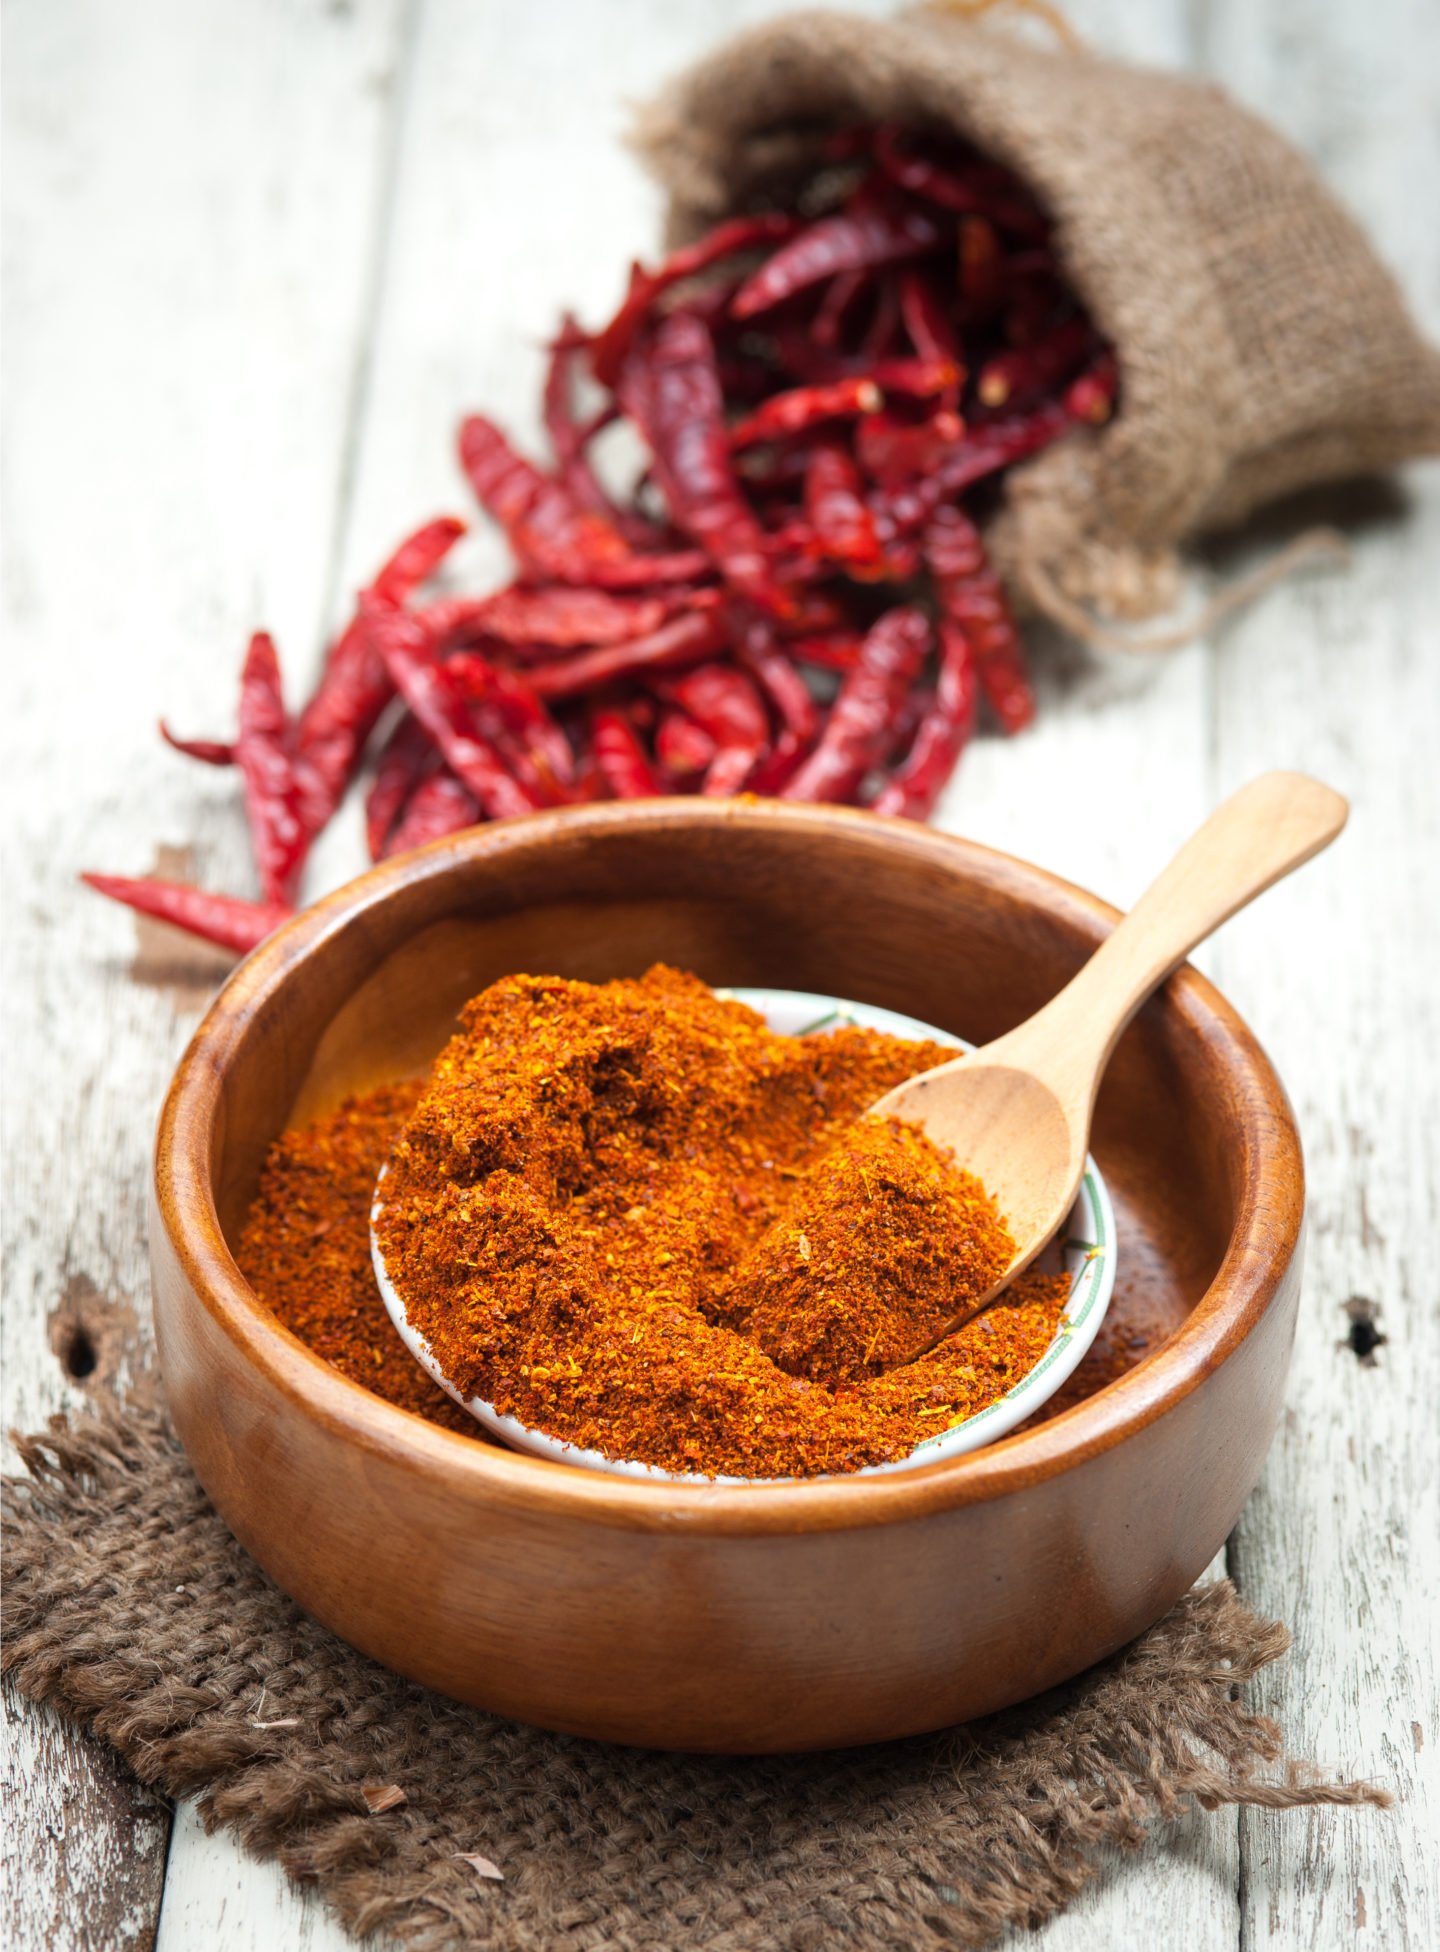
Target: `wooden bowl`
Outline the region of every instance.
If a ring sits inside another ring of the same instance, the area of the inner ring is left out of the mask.
[[[272,1137],[354,1092],[423,1068],[447,1035],[457,1005],[501,975],[521,971],[606,980],[666,959],[715,983],[813,989],[883,1005],[983,1043],[1029,1015],[1068,978],[1113,924],[1113,909],[1033,866],[909,823],[824,807],[688,800],[583,807],[473,830],[377,868],[289,923],[237,969],[196,1032],[166,1099],[157,1139],[151,1252],[160,1354],[175,1422],[204,1486],[243,1544],[284,1590],[358,1649],[453,1696],[561,1731],[668,1748],[755,1752],[867,1743],[963,1721],[1057,1684],[1139,1634],[1189,1587],[1225,1539],[1260,1470],[1280,1409],[1298,1301],[1303,1190],[1301,1154],[1286,1096],[1250,1032],[1208,982],[1186,968],[1144,1009],[1117,1049],[1098,1108],[1094,1148],[1116,1202],[1122,1286],[1172,1332],[1149,1361],[1068,1412],[959,1460],[892,1476],[767,1487],[688,1487],[619,1480],[508,1452],[431,1425],[346,1381],[276,1323],[239,1275],[231,1250]]]

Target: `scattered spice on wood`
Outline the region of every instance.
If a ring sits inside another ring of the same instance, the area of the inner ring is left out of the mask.
[[[427,521],[379,569],[327,653],[311,699],[291,715],[273,642],[257,632],[244,662],[235,739],[165,739],[198,763],[239,767],[263,903],[247,905],[115,876],[86,877],[98,891],[242,951],[295,902],[308,852],[369,757],[378,764],[365,827],[373,859],[483,821],[588,799],[698,791],[843,801],[920,819],[932,812],[983,710],[1006,733],[1023,729],[1035,710],[1019,635],[979,529],[1005,469],[1114,413],[1119,383],[1115,358],[1065,277],[1046,214],[1023,183],[956,138],[890,126],[841,131],[810,182],[790,186],[787,209],[732,216],[649,272],[637,266],[618,312],[594,333],[564,317],[551,347],[542,410],[554,456],[548,471],[517,452],[493,420],[471,414],[459,428],[459,462],[479,503],[507,536],[516,580],[492,593],[423,592],[464,529],[453,516]],[[599,438],[625,420],[649,453],[628,485],[601,472]],[[713,749],[703,758],[660,703],[677,704]],[[846,645],[839,690],[816,675],[838,641]]]

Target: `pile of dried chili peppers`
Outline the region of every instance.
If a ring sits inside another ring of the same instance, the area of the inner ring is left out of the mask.
[[[933,808],[984,706],[1005,732],[1025,726],[1034,710],[1017,631],[979,530],[1003,470],[1114,408],[1116,362],[1062,275],[1047,216],[1018,179],[954,140],[877,127],[836,135],[820,168],[771,209],[729,219],[652,270],[635,266],[619,312],[596,334],[566,318],[552,346],[542,405],[554,461],[546,472],[517,453],[493,421],[471,416],[459,430],[460,462],[482,507],[503,528],[517,564],[514,582],[486,595],[420,594],[465,526],[441,517],[406,540],[361,595],[354,618],[328,650],[317,689],[297,716],[285,708],[274,644],[258,633],[245,656],[235,742],[165,738],[198,761],[238,767],[264,900],[246,901],[152,880],[86,876],[98,890],[242,953],[291,912],[308,849],[359,772],[373,761],[365,815],[370,854],[377,859],[480,821],[591,799],[692,791],[845,802],[924,819]],[[625,493],[601,465],[600,444],[622,423],[641,439],[644,467]]]

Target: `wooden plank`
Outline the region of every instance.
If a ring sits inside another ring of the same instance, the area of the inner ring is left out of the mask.
[[[344,1952],[355,1943],[331,1914],[314,1888],[292,1884],[275,1863],[254,1860],[224,1831],[206,1836],[194,1804],[187,1801],[176,1808],[170,1859],[155,1946],[157,1952],[192,1952],[200,1946],[211,1952],[272,1952],[279,1946],[287,1952]]]
[[[1247,1815],[1242,1826],[1244,1948],[1366,1944],[1419,1948],[1440,1942],[1434,1839],[1440,1832],[1440,1681],[1434,1623],[1440,1615],[1440,1446],[1434,1407],[1440,1387],[1440,1333],[1432,1274],[1440,1237],[1440,1149],[1436,1129],[1440,932],[1435,863],[1440,856],[1440,688],[1434,682],[1440,608],[1440,469],[1415,470],[1404,496],[1351,492],[1335,504],[1357,529],[1353,571],[1285,590],[1226,635],[1216,662],[1218,748],[1227,787],[1269,764],[1310,768],[1353,796],[1352,827],[1328,856],[1225,931],[1216,958],[1222,982],[1266,1042],[1295,1099],[1306,1143],[1311,1213],[1308,1272],[1286,1420],[1263,1480],[1232,1541],[1232,1563],[1248,1601],[1294,1627],[1296,1651],[1258,1690],[1297,1750],[1339,1770],[1382,1779],[1400,1799],[1391,1814]],[[1275,0],[1262,11],[1230,0],[1215,6],[1208,61],[1243,97],[1277,115],[1376,238],[1432,334],[1440,334],[1440,233],[1410,186],[1434,177],[1434,132],[1440,125],[1440,17],[1396,1],[1317,11]],[[1367,1360],[1349,1330],[1373,1305],[1383,1342]],[[1227,569],[1274,544],[1270,530]]]
[[[169,1811],[162,1801],[146,1793],[106,1744],[77,1735],[53,1716],[36,1712],[7,1689],[4,1701],[3,1790],[0,1794],[0,1941],[18,1950],[64,1948],[64,1952],[113,1952],[114,1947],[151,1943],[165,1874]]]
[[[632,100],[730,26],[779,9],[769,4],[711,8],[702,20],[655,0],[574,9],[561,21],[437,0],[424,16],[408,83],[392,78],[404,31],[395,8],[284,14],[228,35],[216,8],[155,7],[137,47],[76,7],[25,21],[29,75],[79,87],[84,154],[51,104],[30,99],[13,243],[47,306],[25,375],[28,415],[9,419],[12,469],[27,476],[26,516],[10,520],[12,632],[28,671],[45,672],[76,642],[121,644],[127,652],[101,668],[68,748],[82,763],[56,778],[62,699],[33,697],[14,742],[45,856],[11,911],[9,998],[32,997],[7,1048],[24,1052],[36,1025],[95,1025],[75,1052],[12,1067],[7,1104],[74,1104],[65,1141],[23,1170],[6,1214],[38,1216],[36,1238],[10,1263],[19,1421],[55,1400],[55,1380],[30,1339],[59,1261],[78,1272],[71,1309],[144,1295],[137,1215],[145,1130],[181,1027],[205,990],[189,962],[148,962],[138,991],[122,957],[96,972],[97,946],[122,940],[113,915],[57,905],[57,864],[93,860],[97,832],[111,849],[200,836],[196,864],[218,882],[242,872],[236,800],[227,781],[170,770],[148,740],[152,690],[197,725],[228,710],[235,646],[260,612],[279,625],[293,670],[312,654],[321,612],[426,508],[455,502],[448,433],[460,407],[486,404],[533,437],[536,342],[565,299],[595,317],[612,301],[627,252],[654,238],[655,198],[614,140]],[[943,823],[1044,862],[1126,902],[1227,783],[1275,759],[1238,721],[1249,697],[1227,674],[1260,632],[1269,659],[1264,696],[1322,748],[1350,737],[1341,691],[1312,700],[1310,645],[1298,623],[1273,630],[1276,600],[1308,622],[1313,598],[1277,599],[1220,648],[1222,745],[1211,752],[1210,654],[1201,647],[1154,666],[1091,659],[1056,648],[1042,667],[1042,722],[1024,742],[981,744],[968,759]],[[1398,258],[1420,240],[1423,198],[1393,196],[1395,156],[1420,126],[1401,32],[1350,23],[1358,45],[1339,59],[1304,42],[1313,96],[1228,15],[1204,43],[1216,69],[1274,114],[1311,99],[1318,126],[1297,133],[1326,159],[1355,120],[1353,67],[1387,113],[1367,107],[1351,188]],[[1185,1826],[1168,1853],[1145,1857],[1088,1895],[1046,1935],[1054,1948],[1130,1943],[1138,1919],[1161,1943],[1228,1945],[1242,1885],[1233,1826],[1213,1818]],[[182,1813],[161,1935],[169,1943],[327,1943],[335,1927]],[[1073,9],[1095,43],[1162,63],[1184,58],[1186,24],[1179,10]],[[1263,1592],[1289,1542],[1288,1435],[1251,1518],[1274,1506],[1251,1555],[1249,1518],[1236,1547],[1250,1593]],[[1383,1250],[1362,1229],[1363,1272],[1419,1279],[1408,1249],[1424,1153],[1413,1151],[1410,1191],[1396,1201],[1392,1173],[1365,1184],[1394,1230]],[[1282,1901],[1267,1943],[1326,1942],[1356,1922],[1339,1891],[1293,1922]],[[42,1922],[35,1893],[17,1924],[80,1945],[88,1874],[75,1848],[62,1860],[80,1896]],[[89,314],[81,311],[80,267],[106,292],[124,342],[92,374]],[[158,206],[160,162],[186,155],[189,173],[165,180],[170,239],[137,263],[136,215]],[[1259,1853],[1302,1849],[1301,1825],[1263,1825],[1243,1879],[1249,1930],[1258,1931]],[[1313,1066],[1319,1026],[1335,1034],[1319,992],[1299,998],[1292,1077]],[[354,811],[321,849],[315,885],[360,864]],[[1397,1639],[1398,1579],[1384,1582],[1347,1531],[1345,1553],[1384,1590],[1377,1647]],[[1355,1663],[1354,1627],[1336,1618],[1316,1642],[1329,1675]],[[1365,672],[1383,699],[1387,682],[1415,685],[1396,626],[1380,666]],[[1367,586],[1383,611],[1392,567],[1414,570],[1414,540],[1376,561]],[[48,966],[62,911],[77,943],[69,973]],[[1317,1113],[1340,1141],[1338,1106],[1361,1102],[1359,1074]],[[257,287],[266,323],[250,337],[232,319]],[[390,203],[385,143],[410,99]],[[90,1767],[69,1754],[39,1779],[62,1787]],[[1256,991],[1281,1017],[1282,992],[1254,957]],[[11,293],[11,373],[29,292]],[[167,419],[149,423],[147,378],[166,391]],[[1261,1603],[1302,1615],[1293,1580]],[[369,292],[376,296],[374,344],[354,327]],[[1404,1005],[1424,963],[1379,993]],[[492,540],[472,545],[470,568],[499,567]],[[71,583],[69,551],[84,546],[88,570]],[[33,1813],[16,1835],[35,1866]],[[106,1190],[103,1211],[82,1197],[87,1178]],[[18,1264],[29,1292],[28,1316],[15,1309]],[[90,460],[86,427],[101,426],[104,452]],[[1323,1497],[1301,1515],[1323,1537]],[[1294,1680],[1275,1684],[1292,1723]],[[65,805],[66,787],[86,780],[82,806]],[[232,385],[222,402],[208,397],[217,372]]]
[[[149,1360],[144,1201],[151,1123],[171,1065],[218,968],[173,946],[131,968],[131,922],[74,885],[81,866],[144,870],[161,842],[186,843],[195,873],[217,885],[247,886],[239,805],[230,782],[166,758],[153,732],[161,708],[185,725],[226,727],[243,634],[264,616],[290,645],[313,646],[322,619],[344,433],[361,348],[393,67],[403,18],[398,0],[324,12],[293,1],[261,12],[172,0],[119,11],[96,0],[16,8],[8,18],[5,75],[7,670],[2,769],[16,813],[7,825],[4,954],[6,1308],[3,1321],[6,1424],[30,1427],[98,1381],[131,1379]],[[7,1711],[7,1924],[15,1945],[99,1949],[153,1939],[170,1818],[107,1754],[11,1699]]]
[[[1306,1146],[1310,1199],[1309,1265],[1286,1419],[1265,1476],[1232,1541],[1232,1561],[1248,1601],[1294,1627],[1297,1652],[1261,1689],[1298,1749],[1336,1768],[1385,1780],[1402,1799],[1388,1819],[1319,1813],[1303,1821],[1256,1814],[1244,1823],[1246,1945],[1332,1944],[1368,1923],[1377,1945],[1431,1945],[1440,1937],[1436,1884],[1424,1868],[1440,1819],[1440,1775],[1433,1739],[1440,1703],[1433,1621],[1440,1616],[1440,1460],[1435,1412],[1440,1373],[1433,1267],[1440,1231],[1440,1156],[1434,1120],[1440,1001],[1434,974],[1440,943],[1433,875],[1440,844],[1437,690],[1419,664],[1440,600],[1440,481],[1429,480],[1408,517],[1367,540],[1345,582],[1288,594],[1230,637],[1220,665],[1221,748],[1229,785],[1272,762],[1305,765],[1353,796],[1354,818],[1331,856],[1230,929],[1218,947],[1219,978],[1266,1043],[1296,1102]],[[1387,1339],[1368,1362],[1348,1339],[1357,1297]]]

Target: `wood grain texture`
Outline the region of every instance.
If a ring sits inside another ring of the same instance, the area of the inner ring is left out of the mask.
[[[1440,467],[1414,469],[1397,496],[1334,498],[1358,538],[1352,573],[1284,590],[1215,646],[1215,741],[1223,791],[1259,762],[1316,768],[1354,801],[1352,827],[1331,854],[1225,932],[1214,963],[1290,1082],[1305,1141],[1312,1213],[1307,1284],[1287,1414],[1266,1474],[1232,1541],[1231,1565],[1249,1604],[1289,1621],[1297,1637],[1291,1677],[1268,1675],[1257,1691],[1304,1754],[1387,1783],[1400,1799],[1394,1817],[1353,1827],[1322,1811],[1294,1827],[1255,1812],[1243,1817],[1242,1947],[1259,1952],[1300,1945],[1418,1948],[1440,1944],[1440,1489],[1440,1321],[1433,1274],[1440,1248],[1440,980]],[[1440,337],[1440,231],[1406,186],[1434,178],[1440,146],[1440,14],[1399,0],[1330,11],[1318,37],[1307,8],[1221,3],[1211,9],[1207,61],[1317,157],[1337,190],[1366,220],[1433,337]],[[1354,1299],[1372,1304],[1383,1343],[1364,1361],[1349,1340]],[[1231,571],[1267,545],[1273,527],[1225,561]],[[1325,945],[1316,956],[1294,957],[1297,939]]]
[[[414,514],[456,501],[446,432],[461,405],[484,404],[533,427],[538,339],[565,300],[597,313],[619,288],[623,258],[653,238],[654,197],[615,142],[630,98],[723,32],[778,10],[775,0],[486,8],[421,0],[412,13],[414,68],[396,95],[407,22],[387,0],[245,9],[149,0],[120,14],[80,0],[18,0],[6,19],[6,780],[20,818],[6,829],[6,1421],[30,1424],[63,1397],[47,1322],[71,1276],[146,1320],[138,1211],[152,1110],[216,967],[157,931],[132,982],[129,923],[71,888],[76,866],[145,867],[158,841],[188,847],[198,875],[244,889],[242,825],[230,785],[158,752],[149,721],[162,706],[192,729],[224,729],[242,633],[270,621],[297,676],[316,649],[318,623]],[[1231,1814],[1188,1825],[1171,1850],[1128,1862],[1040,1935],[1057,1952],[1152,1942],[1210,1948],[1245,1943],[1284,1947],[1433,1942],[1437,1724],[1425,1629],[1435,1610],[1432,1414],[1438,1377],[1425,1282],[1435,1242],[1433,924],[1419,901],[1437,837],[1433,710],[1440,500],[1433,472],[1418,472],[1411,511],[1359,499],[1355,581],[1328,576],[1274,597],[1221,641],[1157,661],[1098,658],[1040,640],[1041,722],[1022,742],[981,741],[946,798],[941,823],[1040,861],[1124,904],[1227,786],[1272,763],[1306,764],[1359,796],[1356,823],[1334,856],[1353,913],[1398,923],[1391,948],[1362,959],[1319,888],[1252,939],[1201,955],[1269,1039],[1301,1111],[1320,1205],[1288,1431],[1236,1544],[1249,1598],[1301,1626],[1301,1649],[1268,1685],[1297,1742],[1412,1786],[1392,1818],[1249,1823],[1243,1871]],[[1096,46],[1210,73],[1294,134],[1362,218],[1434,331],[1440,326],[1435,226],[1437,19],[1425,0],[1079,1],[1065,11]],[[157,1829],[118,1824],[115,1850],[89,1851],[104,1814],[71,1824],[97,1777],[92,1754],[25,1710],[11,1732],[10,1925],[14,1944],[84,1944],[107,1883]],[[182,1825],[171,1852],[194,1944],[246,1943],[225,1846]],[[1352,1293],[1378,1298],[1390,1341],[1371,1370],[1337,1348]],[[1292,925],[1330,930],[1303,994],[1274,968]],[[311,886],[328,886],[361,864],[353,810],[321,848]],[[268,1870],[276,1944],[309,1930],[277,1870]],[[1385,1054],[1377,1067],[1344,1043],[1353,1023]]]
[[[1440,1618],[1440,1455],[1434,1406],[1440,1398],[1440,1326],[1433,1273],[1440,1244],[1440,1164],[1431,1063],[1440,1042],[1440,915],[1434,865],[1440,854],[1435,657],[1440,578],[1399,533],[1369,558],[1324,622],[1292,597],[1241,670],[1241,633],[1219,673],[1227,764],[1241,766],[1267,724],[1270,747],[1325,764],[1356,796],[1354,832],[1312,879],[1283,890],[1272,911],[1245,916],[1216,948],[1224,981],[1257,1000],[1261,1032],[1296,1095],[1311,1189],[1310,1270],[1289,1409],[1260,1493],[1245,1512],[1232,1545],[1232,1567],[1249,1602],[1294,1624],[1298,1664],[1324,1684],[1298,1693],[1267,1679],[1259,1694],[1284,1712],[1298,1747],[1342,1769],[1383,1779],[1403,1800],[1404,1818],[1356,1830],[1321,1814],[1295,1829],[1254,1814],[1243,1819],[1248,1858],[1257,1868],[1244,1894],[1244,1945],[1333,1944],[1365,1923],[1376,1945],[1429,1946],[1440,1940],[1435,1864],[1415,1844],[1440,1826],[1440,1691],[1435,1624]],[[1299,666],[1299,642],[1316,646],[1335,678],[1321,711]],[[1297,968],[1289,950],[1297,936],[1335,943],[1336,952]],[[1430,482],[1420,512],[1436,533],[1440,482]],[[1383,1345],[1351,1338],[1372,1319]],[[1428,631],[1429,678],[1416,667]],[[1276,656],[1288,635],[1297,650]]]
[[[17,813],[5,829],[5,1425],[32,1428],[73,1395],[54,1343],[85,1328],[101,1358],[91,1378],[126,1382],[149,1358],[143,1219],[148,1143],[163,1080],[216,979],[216,962],[157,930],[132,962],[133,935],[75,885],[82,866],[145,870],[168,842],[170,865],[220,887],[249,888],[240,805],[227,778],[192,771],[158,747],[153,722],[162,709],[181,725],[227,727],[244,634],[263,616],[300,670],[313,654],[329,596],[339,477],[360,354],[402,9],[380,0],[352,12],[297,4],[242,10],[156,0],[122,11],[97,0],[29,4],[7,12],[5,57],[5,619],[7,694],[0,772]],[[12,1702],[7,1722],[6,1902],[10,1944],[63,1949],[150,1943],[160,1907],[169,1814],[119,1773],[107,1753]]]
[[[149,1945],[161,1903],[167,1863],[169,1808],[142,1788],[106,1744],[80,1735],[48,1713],[40,1714],[6,1690],[3,1733],[3,1844],[0,1848],[0,1880],[4,1893],[0,1937],[11,1948],[64,1948],[64,1952],[111,1952],[116,1946]]]
[[[311,1889],[290,1884],[273,1864],[252,1859],[224,1832],[207,1836],[193,1802],[178,1805],[154,1952],[200,1952],[201,1947],[226,1952],[337,1952],[354,1944]]]

